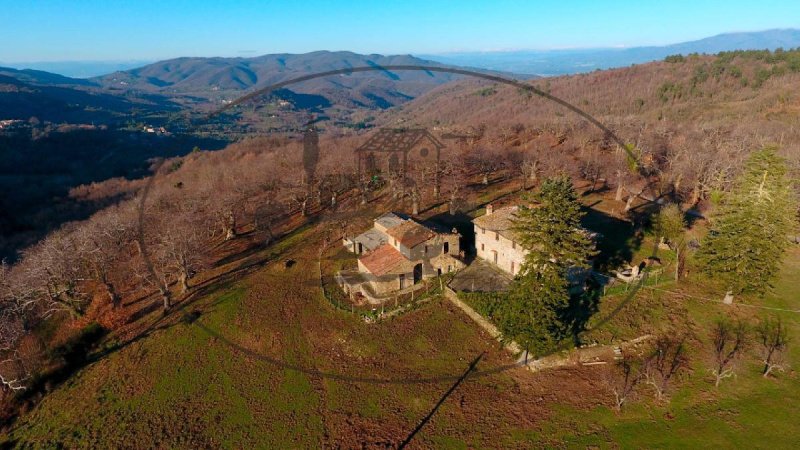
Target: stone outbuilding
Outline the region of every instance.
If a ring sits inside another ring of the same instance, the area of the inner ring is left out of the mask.
[[[351,294],[359,292],[369,298],[376,298],[410,289],[424,279],[434,277],[460,269],[465,266],[460,257],[460,236],[456,230],[442,230],[432,224],[423,223],[403,214],[390,212],[375,219],[373,228],[353,238],[345,238],[343,244],[349,251],[358,254],[358,272],[341,272],[337,278],[345,291]]]

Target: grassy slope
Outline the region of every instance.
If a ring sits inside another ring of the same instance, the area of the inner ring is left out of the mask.
[[[333,310],[319,294],[313,244],[288,254],[299,262],[291,270],[274,263],[241,281],[223,286],[186,308],[201,314],[194,325],[174,318],[145,337],[99,360],[47,395],[37,407],[19,419],[7,439],[18,444],[147,448],[162,447],[288,448],[395,444],[429,411],[450,383],[414,385],[378,385],[346,382],[286,369],[231,348],[224,340],[209,334],[201,325],[250,350],[294,364],[339,373],[378,378],[406,378],[459,374],[478,353],[488,351],[479,369],[511,362],[492,340],[446,303],[435,301],[411,313],[377,325],[366,325],[355,317]],[[435,446],[489,445],[495,433],[505,433],[513,427],[532,427],[532,422],[524,417],[542,417],[516,404],[521,387],[515,379],[527,377],[521,370],[471,381],[456,400],[448,401],[417,441]]]
[[[329,446],[384,446],[399,443],[437,401],[449,384],[381,385],[347,382],[294,371],[242,353],[197,325],[201,325],[250,350],[294,364],[331,372],[379,378],[410,378],[458,373],[480,352],[487,351],[481,370],[510,362],[495,343],[445,302],[433,302],[418,310],[378,325],[365,325],[352,316],[332,309],[320,295],[316,278],[314,228],[306,228],[269,250],[299,261],[291,270],[273,263],[239,281],[218,287],[184,309],[200,313],[195,325],[180,321],[181,311],[151,334],[96,362],[47,395],[36,408],[22,416],[6,439],[37,446],[173,447],[290,448]],[[697,355],[693,373],[681,382],[669,406],[652,405],[646,392],[619,416],[604,406],[611,398],[596,381],[598,368],[531,374],[518,370],[467,382],[442,407],[414,442],[420,446],[441,448],[573,446],[682,447],[715,444],[726,447],[745,444],[788,448],[797,432],[799,391],[795,372],[780,374],[777,379],[763,380],[754,363],[741,365],[738,378],[726,380],[718,391],[710,384],[704,364]],[[664,323],[669,311],[684,310],[702,339],[712,319],[726,310],[722,305],[695,300],[673,299],[647,290],[598,336],[599,340],[638,336],[636,317],[652,323]],[[800,308],[800,250],[794,248],[773,297],[750,302],[795,309]],[[786,313],[794,337],[800,336],[800,316]],[[800,359],[800,345],[793,343],[791,357],[795,367]],[[614,298],[604,298],[601,311],[614,307]],[[680,289],[708,296],[687,283]],[[761,310],[741,309],[747,315]]]
[[[572,408],[560,408],[542,434],[554,437],[563,444],[573,447],[599,446],[604,447],[649,448],[668,447],[695,448],[708,446],[720,448],[748,447],[769,448],[796,448],[800,427],[796,419],[800,414],[800,387],[796,370],[800,361],[800,313],[779,313],[790,327],[791,344],[789,361],[793,368],[773,379],[764,379],[759,372],[762,366],[756,362],[756,357],[750,353],[739,365],[736,378],[725,380],[718,390],[709,379],[708,366],[695,347],[692,373],[681,382],[668,406],[653,405],[646,392],[620,415],[605,407],[599,407],[589,411]],[[748,303],[772,307],[800,310],[800,249],[795,247],[791,250],[773,294],[764,299],[750,299]],[[702,300],[681,298],[673,301],[681,302],[701,340],[706,340],[712,319],[730,312],[730,307]],[[761,317],[771,313],[761,309],[739,308],[740,312],[749,315],[755,314]],[[663,311],[650,311],[649,317],[661,315]],[[695,291],[696,287],[686,285],[685,290]],[[644,292],[644,296],[659,296],[651,292]],[[668,286],[664,289],[674,290],[675,286]]]

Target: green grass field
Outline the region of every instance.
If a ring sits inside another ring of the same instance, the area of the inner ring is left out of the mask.
[[[462,373],[478,354],[485,352],[479,371],[513,361],[494,341],[445,300],[434,300],[417,309],[377,324],[366,324],[355,315],[335,310],[321,294],[316,276],[316,246],[307,244],[314,231],[305,230],[268,250],[298,261],[291,269],[278,261],[206,293],[162,321],[146,335],[96,360],[47,394],[41,402],[20,417],[3,439],[6,444],[32,447],[177,448],[240,448],[395,447],[419,423],[453,382],[414,384],[379,384],[340,380],[313,371],[387,380],[409,380]],[[445,403],[414,440],[413,448],[497,448],[584,447],[635,448],[736,447],[793,448],[800,433],[800,388],[796,372],[790,370],[771,379],[762,378],[753,356],[739,366],[736,376],[714,389],[701,354],[709,325],[714,318],[733,310],[721,304],[645,290],[608,326],[589,335],[600,342],[634,337],[645,331],[657,331],[674,316],[686,318],[699,340],[693,350],[692,372],[678,382],[668,405],[656,405],[645,391],[619,414],[610,409],[611,397],[598,380],[601,368],[563,369],[533,374],[522,369],[467,380]],[[791,252],[775,293],[765,299],[746,299],[750,304],[800,310],[800,249]],[[800,363],[800,313],[781,313],[794,338],[790,354],[795,367]],[[712,295],[688,283],[678,286],[663,284],[658,287],[702,297]],[[603,297],[600,312],[612,310],[618,297]],[[766,310],[735,307],[741,314],[764,315]],[[185,313],[194,313],[195,322],[183,320]],[[299,371],[286,366],[298,366],[312,371]]]
[[[326,446],[394,446],[402,440],[430,410],[453,381],[421,384],[376,384],[346,381],[287,368],[281,364],[344,375],[392,380],[404,380],[461,374],[479,353],[487,352],[479,369],[512,362],[492,340],[446,302],[436,299],[416,310],[377,325],[364,324],[357,316],[335,310],[320,294],[313,249],[303,250],[297,246],[285,256],[298,260],[290,270],[276,262],[242,280],[224,286],[176,312],[146,336],[98,360],[49,393],[34,409],[21,416],[5,439],[7,443],[37,447],[196,448],[304,448]],[[528,375],[520,369],[467,383],[457,399],[446,404],[415,442],[435,447],[491,446],[493,434],[519,425],[514,416],[525,409],[515,405],[520,387],[516,379]],[[180,319],[188,311],[198,317],[193,324]],[[462,411],[465,402],[472,408]]]
[[[569,447],[680,448],[796,448],[800,431],[800,381],[797,370],[800,359],[800,313],[774,311],[741,306],[733,307],[711,301],[713,293],[705,292],[696,286],[658,286],[666,290],[692,293],[697,298],[683,297],[668,299],[668,294],[644,290],[639,296],[644,300],[639,308],[632,306],[626,318],[614,321],[604,333],[606,338],[613,329],[618,337],[629,338],[637,334],[637,326],[632,326],[631,316],[637,314],[663,323],[668,309],[686,314],[693,331],[699,340],[691,350],[691,372],[679,382],[668,405],[655,404],[646,391],[620,414],[605,406],[584,410],[567,407],[558,408],[549,425],[537,437],[548,436]],[[735,377],[723,381],[718,389],[713,386],[703,352],[709,348],[708,333],[714,318],[733,313],[750,318],[778,315],[788,324],[792,341],[789,350],[790,369],[768,380],[761,376],[761,367],[753,348],[738,365]],[[748,304],[767,307],[800,310],[800,249],[792,248],[773,293],[762,299],[744,299]]]

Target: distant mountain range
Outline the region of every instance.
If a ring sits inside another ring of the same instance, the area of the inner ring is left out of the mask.
[[[30,69],[60,74],[64,76],[75,78],[89,78],[103,75],[117,71],[127,70],[146,65],[154,61],[133,60],[131,61],[68,61],[20,62],[4,62],[0,61],[0,66],[5,66],[20,69]]]
[[[353,67],[399,65],[416,65],[477,67],[510,77],[512,73],[548,75],[570,74],[660,60],[671,54],[716,53],[729,50],[790,48],[800,46],[800,29],[782,29],[757,32],[729,33],[694,41],[670,45],[616,49],[599,49],[470,53],[430,55],[426,59],[408,55],[365,55],[342,51],[335,52],[321,51],[302,54],[272,54],[249,58],[189,57],[167,60],[91,78],[73,78],[41,70],[0,68],[0,103],[5,118],[26,118],[46,110],[45,117],[54,120],[88,117],[90,111],[102,110],[115,116],[140,107],[173,110],[180,105],[214,107],[223,105],[247,92],[306,74]],[[381,71],[330,76],[292,85],[278,95],[300,108],[335,109],[386,108],[404,103],[460,76],[453,74],[417,71]],[[107,63],[110,69],[116,64],[134,64],[130,63]]]
[[[20,70],[0,67],[0,100],[5,118],[26,118],[37,114],[37,109],[48,112],[44,120],[65,120],[70,115],[52,114],[60,111],[99,110],[99,103],[118,113],[132,101],[148,103],[147,98],[172,110],[176,104],[165,105],[165,99],[189,106],[218,107],[252,90],[311,73],[354,67],[397,65],[416,65],[445,66],[439,63],[408,56],[362,55],[350,52],[319,51],[305,54],[277,54],[248,58],[177,58],[89,79],[72,78],[47,72],[28,69]],[[449,73],[414,71],[380,71],[374,72],[343,74],[316,79],[290,86],[277,94],[297,107],[322,110],[328,108],[386,108],[406,102],[435,87],[460,77]]]
[[[669,55],[696,53],[716,54],[722,51],[788,48],[800,47],[800,29],[775,29],[756,32],[726,33],[698,40],[663,46],[649,46],[618,49],[612,48],[535,51],[484,52],[470,52],[435,55],[420,55],[420,57],[448,64],[526,74],[549,76],[589,72],[594,70],[628,66],[662,59]]]
[[[54,73],[39,70],[27,69],[20,70],[4,67],[0,67],[0,76],[11,78],[24,83],[29,83],[42,85],[81,86],[92,86],[96,84],[87,80],[72,78]]]
[[[353,67],[408,65],[445,66],[443,64],[406,55],[385,56],[376,54],[366,55],[343,51],[318,51],[304,54],[272,54],[249,58],[181,58],[158,62],[142,67],[90,79],[94,83],[109,89],[129,91],[140,91],[204,101],[213,104],[223,104],[249,91],[308,74]],[[311,80],[289,86],[289,97],[299,93],[308,97],[292,97],[293,102],[315,102],[324,107],[334,105],[350,108],[386,108],[403,103],[420,95],[437,86],[456,79],[459,75],[437,72],[413,71],[381,71],[335,75]]]
[[[165,75],[158,73],[159,68],[182,66],[183,71],[207,63],[220,69],[236,67],[232,81],[234,85],[249,86],[253,75],[264,76],[264,71],[283,70],[302,70],[305,63],[314,66],[337,60],[372,60],[401,59],[432,62],[522,74],[549,76],[584,72],[600,69],[619,67],[662,59],[672,54],[704,53],[713,54],[721,51],[763,49],[792,48],[800,46],[800,29],[773,29],[764,31],[726,33],[698,40],[662,46],[648,46],[625,48],[597,48],[558,50],[530,50],[487,52],[459,52],[443,54],[423,54],[412,56],[357,55],[349,52],[315,52],[299,55],[278,54],[247,58],[181,58],[153,63],[149,61],[77,61],[31,62],[24,63],[0,62],[0,66],[49,72],[73,78],[105,78],[110,73],[124,71],[133,74],[155,74],[153,84],[163,83]],[[221,75],[220,82],[224,85],[225,75]],[[174,83],[179,80],[173,79],[165,82]],[[281,61],[286,62],[286,67],[281,67]]]

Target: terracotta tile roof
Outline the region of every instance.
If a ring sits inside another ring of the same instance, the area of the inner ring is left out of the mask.
[[[396,249],[391,245],[386,243],[367,254],[360,257],[359,260],[369,272],[376,276],[380,276],[388,273],[408,260]]]
[[[403,223],[388,230],[387,229],[387,234],[394,238],[406,247],[411,248],[434,237],[436,233],[427,227],[419,223],[412,220],[408,220]]]
[[[491,214],[486,214],[471,220],[474,224],[483,229],[490,231],[497,232],[502,236],[515,241],[519,241],[517,233],[513,229],[513,221],[516,216],[517,207],[512,206],[497,209]]]

